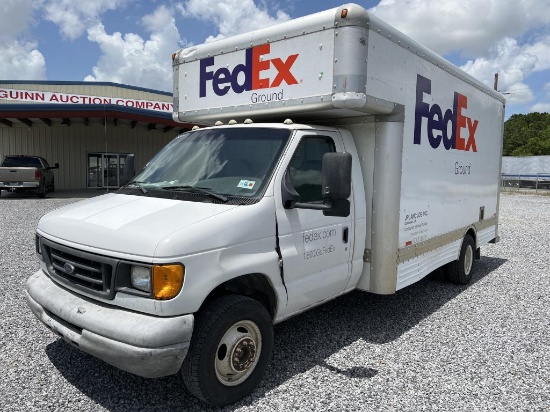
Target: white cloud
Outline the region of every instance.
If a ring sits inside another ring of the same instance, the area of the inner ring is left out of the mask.
[[[528,84],[522,82],[518,82],[511,85],[505,89],[498,88],[504,94],[506,98],[508,103],[517,105],[529,103],[535,100],[535,96]]]
[[[539,102],[530,107],[530,111],[537,112],[546,112],[550,113],[550,102]],[[550,82],[548,82],[544,84],[543,89],[546,94],[547,97],[550,97]]]
[[[216,36],[209,36],[205,41],[210,41],[219,39],[233,35],[255,30],[291,19],[288,15],[280,10],[276,12],[276,17],[270,16],[268,11],[257,6],[253,0],[188,0],[183,4],[179,4],[178,8],[184,17],[192,17],[216,24],[219,32]]]
[[[474,77],[489,85],[492,85],[494,74],[499,72],[499,90],[507,90],[513,86],[521,83],[524,79],[526,73],[532,72],[535,68],[537,61],[537,57],[525,52],[524,48],[520,47],[515,39],[507,38],[497,43],[491,51],[491,57],[482,57],[467,62],[462,68]]]
[[[67,38],[73,40],[79,37],[88,29],[100,23],[99,16],[107,10],[114,10],[126,4],[129,0],[81,0],[77,1],[73,0],[45,0],[46,2],[44,6],[45,18],[59,26],[61,33]]]
[[[25,31],[31,22],[33,9],[37,6],[29,0],[2,0],[0,3],[0,14],[2,17],[2,24],[0,24],[0,37],[7,36],[14,37]]]
[[[2,56],[0,63],[0,78],[14,80],[23,80],[27,79],[40,80],[46,79],[46,72],[45,59],[41,52],[36,49],[36,44],[22,42],[15,40],[4,42],[0,45],[0,52]]]
[[[175,22],[172,11],[165,6],[161,6],[156,9],[152,14],[146,15],[142,18],[142,23],[146,30],[150,32],[159,32],[163,30],[167,26],[175,26]]]
[[[46,69],[44,56],[37,48],[37,44],[34,42],[20,39],[34,22],[33,17],[33,13],[40,4],[40,1],[20,0],[2,0],[0,3],[0,13],[2,16],[2,23],[0,26],[0,54],[2,58],[0,61],[0,78],[13,80],[32,79],[43,80],[46,76]]]
[[[525,51],[527,53],[537,56],[537,62],[535,67],[535,71],[542,71],[550,69],[550,34],[540,38],[533,44],[526,46]]]
[[[440,54],[456,51],[465,52],[470,55],[486,52],[498,41],[505,37],[518,37],[529,31],[550,24],[550,2],[545,0],[382,0],[379,5],[371,9],[374,14],[406,34]]]
[[[440,54],[455,52],[470,58],[462,68],[479,80],[492,87],[495,73],[499,73],[499,89],[505,92],[509,104],[523,104],[535,101],[535,94],[528,83],[528,77],[533,73],[550,69],[550,35],[547,34],[550,27],[550,1],[545,0],[435,0],[381,0],[379,5],[369,10],[374,14],[421,43]],[[522,43],[519,39],[529,39],[527,44]]]
[[[93,75],[86,76],[85,81],[108,81],[139,86],[159,90],[172,91],[172,77],[171,54],[181,47],[181,39],[173,17],[171,11],[163,5],[151,14],[143,17],[142,23],[146,30],[152,33],[147,41],[138,35],[131,33],[123,35],[118,32],[107,34],[103,25],[99,24],[88,30],[88,39],[98,44],[101,51],[101,55],[96,65],[92,68]]]
[[[499,79],[498,88],[506,94],[508,102],[514,104],[527,103],[534,100],[535,96],[532,90],[525,82],[533,72],[550,69],[549,59],[550,51],[550,35],[532,44],[519,45],[516,39],[506,38],[496,44],[491,50],[488,57],[481,57],[467,62],[462,68],[476,78],[488,85],[492,86],[495,73],[499,72]]]
[[[533,112],[537,112],[544,113],[542,112],[550,113],[550,103],[538,103],[530,107],[530,111]]]

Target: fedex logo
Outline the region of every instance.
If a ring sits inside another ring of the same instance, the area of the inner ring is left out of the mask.
[[[424,94],[431,95],[431,80],[417,74],[415,116],[414,139],[414,144],[421,145],[422,119],[427,118],[427,132],[428,140],[432,148],[438,148],[442,142],[446,150],[452,149],[477,152],[475,137],[478,121],[468,117],[463,114],[463,109],[467,109],[467,105],[468,101],[467,97],[454,91],[453,109],[447,109],[443,114],[443,109],[437,104],[431,104],[424,102]]]
[[[207,86],[210,81],[212,89],[217,96],[223,96],[231,90],[238,94],[244,91],[278,87],[284,82],[288,85],[298,84],[298,82],[290,70],[300,54],[294,54],[289,56],[284,60],[280,58],[262,59],[262,56],[270,54],[270,43],[245,49],[245,62],[237,65],[231,70],[226,67],[221,67],[216,70],[210,69],[215,64],[215,57],[209,57],[200,60],[200,89],[199,93],[200,97],[205,97],[207,92]],[[277,75],[272,79],[264,76],[263,72],[273,67],[277,71]]]

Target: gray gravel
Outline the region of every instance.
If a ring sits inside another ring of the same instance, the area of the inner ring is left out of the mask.
[[[424,280],[391,296],[379,296],[355,292],[276,326],[274,357],[265,379],[253,394],[228,410],[245,411],[344,411],[370,410],[537,411],[550,410],[550,208],[550,197],[502,194],[501,199],[500,244],[484,247],[471,285],[463,287],[430,280]],[[77,200],[69,197],[40,199],[3,195],[0,199],[0,264],[1,270],[0,305],[0,410],[5,411],[98,411],[209,410],[206,406],[187,394],[178,375],[154,380],[143,379],[118,370],[66,344],[37,321],[25,304],[23,293],[25,280],[38,266],[34,251],[34,228],[39,217],[46,212]]]

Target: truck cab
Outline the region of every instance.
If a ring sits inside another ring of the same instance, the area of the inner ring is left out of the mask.
[[[361,272],[362,262],[353,267],[353,248],[363,249],[364,241],[355,239],[355,219],[364,219],[365,211],[356,213],[348,199],[364,199],[363,187],[358,184],[351,195],[351,156],[345,146],[354,153],[351,135],[334,128],[296,125],[289,121],[284,124],[246,124],[203,128],[181,135],[164,148],[128,185],[117,192],[86,200],[50,213],[39,221],[36,240],[42,268],[28,281],[27,298],[30,306],[40,319],[72,344],[121,368],[142,376],[155,377],[178,372],[191,342],[195,314],[214,304],[216,312],[227,297],[240,296],[260,305],[264,323],[256,334],[235,332],[239,338],[226,345],[233,349],[245,337],[257,348],[261,336],[268,333],[261,329],[312,307],[352,289]],[[240,376],[235,366],[216,369],[220,381],[227,385]]]

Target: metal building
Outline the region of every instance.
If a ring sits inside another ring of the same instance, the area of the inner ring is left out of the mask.
[[[540,190],[538,189],[550,190],[550,156],[504,156],[502,159],[501,184],[502,188],[527,189],[531,189]]]
[[[538,176],[544,176],[550,179],[550,156],[504,156],[502,159],[502,175],[513,177],[519,176],[525,178],[535,178]]]
[[[141,169],[155,153],[181,132],[190,129],[192,125],[177,123],[172,119],[172,94],[159,91],[113,83],[85,82],[11,81],[0,81],[0,159],[7,155],[35,155],[45,157],[50,164],[58,162],[61,168],[55,171],[56,189],[115,188],[120,187],[125,157],[134,153],[136,169]]]

